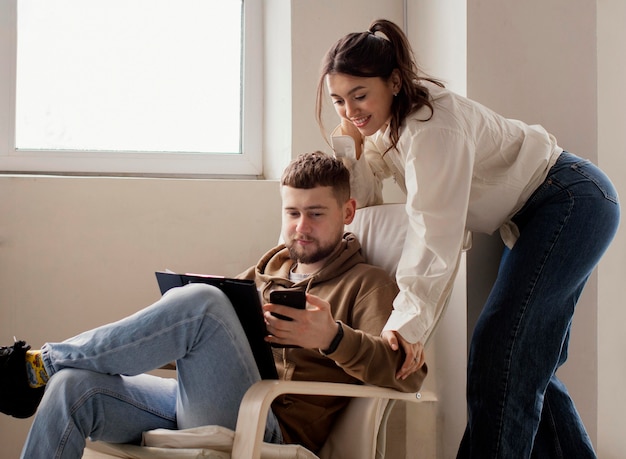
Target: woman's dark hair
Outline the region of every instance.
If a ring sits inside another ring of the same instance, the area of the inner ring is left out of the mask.
[[[377,19],[371,23],[368,31],[348,34],[336,42],[329,50],[323,59],[319,78],[316,105],[316,118],[323,135],[325,135],[322,119],[322,102],[324,98],[325,77],[329,74],[341,73],[357,77],[378,77],[387,82],[394,70],[398,69],[401,80],[401,87],[397,97],[393,98],[391,110],[391,133],[392,149],[397,144],[399,137],[399,129],[406,116],[424,106],[430,107],[432,117],[433,108],[428,89],[420,83],[420,79],[429,81],[443,87],[443,83],[422,74],[417,67],[412,49],[404,32],[393,22],[383,19]]]
[[[350,197],[350,173],[341,160],[319,151],[309,153],[305,153],[292,160],[283,173],[281,180],[281,185],[301,189],[310,189],[320,186],[324,186],[332,187],[334,195],[340,205],[343,205]]]

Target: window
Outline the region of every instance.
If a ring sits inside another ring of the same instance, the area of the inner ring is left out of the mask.
[[[6,171],[177,175],[194,174],[214,176],[235,175],[261,175],[261,133],[260,26],[259,1],[224,0],[13,0],[0,4],[0,16],[10,18],[9,37],[1,47],[0,89],[6,93],[9,109],[0,119],[6,119],[3,135],[7,146],[0,154],[0,169]]]

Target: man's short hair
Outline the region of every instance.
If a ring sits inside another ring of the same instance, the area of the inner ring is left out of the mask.
[[[281,180],[281,185],[302,189],[309,189],[321,186],[327,186],[332,187],[335,196],[340,205],[346,202],[350,197],[350,175],[348,170],[344,165],[342,161],[324,153],[319,151],[301,154],[288,165],[283,174]]]

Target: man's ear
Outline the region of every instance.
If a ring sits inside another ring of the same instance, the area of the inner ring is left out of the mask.
[[[350,198],[344,205],[344,224],[350,224],[353,220],[355,216],[356,208],[356,201],[354,198]]]

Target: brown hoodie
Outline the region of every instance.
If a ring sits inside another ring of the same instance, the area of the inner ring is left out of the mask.
[[[404,361],[404,352],[393,352],[379,335],[392,310],[392,302],[398,292],[395,282],[380,268],[365,263],[359,242],[353,234],[346,232],[340,245],[333,253],[324,267],[304,281],[296,283],[289,280],[289,272],[294,263],[284,245],[278,246],[264,255],[257,265],[243,273],[238,277],[255,280],[265,302],[269,302],[269,291],[276,289],[301,289],[329,301],[334,318],[343,324],[344,336],[335,352],[325,356],[316,349],[286,348],[273,350],[280,379],[290,380],[308,380],[377,385],[407,392],[414,392],[419,390],[427,372],[426,366],[403,381],[396,379],[395,374]],[[346,406],[348,400],[343,397],[284,395],[274,401],[272,408],[280,423],[285,442],[301,444],[316,453],[322,446],[338,413]]]

